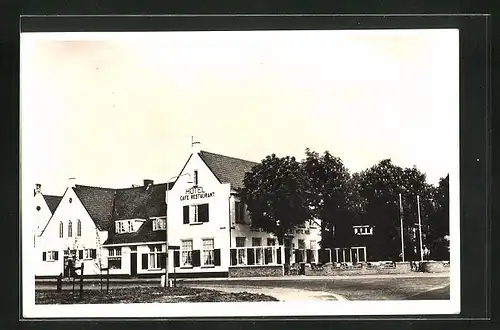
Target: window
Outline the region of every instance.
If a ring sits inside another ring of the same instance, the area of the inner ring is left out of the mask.
[[[263,263],[263,249],[261,248],[256,248],[255,251],[255,264],[259,265]],[[252,238],[252,246],[255,247],[261,247],[262,243],[262,238],[254,238],[256,237]]]
[[[79,219],[77,222],[77,234],[76,236],[80,237],[81,235],[81,222]]]
[[[72,223],[73,222],[69,221],[68,226],[68,237],[72,237]]]
[[[310,244],[311,252],[310,263],[316,263],[317,259],[316,257],[317,251],[317,245],[316,241],[312,240],[311,239]]]
[[[202,240],[203,244],[202,246],[203,248],[203,253],[202,258],[203,256],[202,265],[205,266],[213,266],[214,264],[214,240],[212,239],[204,239]]]
[[[122,220],[120,221],[116,221],[115,224],[115,232],[118,233],[125,233],[134,232],[136,228],[135,229],[134,220]]]
[[[184,206],[184,210],[183,214],[184,218],[183,222],[184,224],[191,223],[198,223],[209,222],[209,204],[207,203],[208,204],[203,204],[187,206]]]
[[[166,228],[166,219],[164,218],[158,218],[153,220],[153,231],[161,230],[165,230]]]
[[[194,170],[194,186],[198,186],[198,170]]]
[[[273,238],[267,238],[267,246],[274,246],[276,244],[276,240]]]
[[[236,237],[236,247],[240,249],[237,249],[237,263],[238,265],[242,265],[246,264],[246,249],[244,248],[246,243],[246,238],[244,237]]]
[[[235,204],[235,222],[238,223],[245,223],[245,216],[244,218],[245,212],[245,208],[243,203],[238,201],[236,201]]]
[[[149,247],[148,268],[151,269],[158,269],[162,268],[162,265],[166,263],[162,262],[162,258],[166,258],[165,254],[163,252],[162,254],[162,249],[161,245],[150,245]]]
[[[42,260],[45,261],[57,261],[58,259],[58,251],[50,251],[46,252],[43,252],[42,256]]]
[[[108,251],[108,265],[109,269],[121,269],[121,256],[122,252],[121,248],[109,248]]]
[[[182,260],[181,267],[192,267],[192,261],[193,241],[191,240],[183,240],[182,243],[181,248]]]
[[[83,252],[83,259],[95,259],[96,257],[96,249],[84,249]]]
[[[59,224],[59,237],[62,238],[63,236],[63,224],[62,220]]]
[[[362,226],[353,226],[355,236],[356,235],[373,235],[373,227],[368,225],[364,225]]]

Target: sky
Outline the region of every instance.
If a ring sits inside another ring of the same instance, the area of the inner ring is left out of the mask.
[[[42,184],[42,193],[62,195],[71,176],[79,184],[119,188],[142,183],[144,178],[164,183],[179,173],[191,151],[191,136],[201,143],[202,150],[255,161],[273,153],[279,156],[291,155],[301,160],[307,147],[321,153],[326,150],[341,158],[351,172],[363,170],[386,158],[403,167],[415,165],[427,175],[428,182],[435,183],[457,166],[458,154],[459,68],[458,30],[437,30],[278,31],[176,32],[21,34],[21,161],[22,189],[31,191],[36,183]]]

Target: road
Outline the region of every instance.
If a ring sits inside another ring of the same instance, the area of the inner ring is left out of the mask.
[[[356,276],[334,277],[307,277],[303,276],[276,278],[214,279],[183,280],[178,285],[213,289],[232,292],[246,291],[252,293],[262,293],[270,295],[284,301],[293,300],[413,300],[425,300],[429,299],[446,300],[450,298],[449,287],[449,276],[445,274],[416,274],[401,276],[394,275],[388,276]],[[126,281],[112,282],[109,288],[120,288],[134,286],[159,286],[159,281],[150,281],[141,282],[130,282]],[[36,289],[55,290],[55,283],[36,284]],[[84,289],[100,289],[100,283],[85,282]],[[66,283],[62,289],[71,290],[72,284]],[[75,290],[79,288],[75,282]]]

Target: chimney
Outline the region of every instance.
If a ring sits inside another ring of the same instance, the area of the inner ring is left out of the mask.
[[[38,183],[36,184],[35,185],[34,195],[38,194],[36,193],[41,193],[41,184]]]
[[[150,185],[154,185],[153,184],[154,181],[149,179],[145,179],[143,180],[144,182],[144,186],[147,187]]]
[[[68,179],[68,187],[74,188],[76,184],[76,178],[72,177]]]

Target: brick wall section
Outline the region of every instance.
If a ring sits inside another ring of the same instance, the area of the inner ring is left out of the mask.
[[[283,265],[273,265],[271,266],[233,266],[229,267],[228,277],[265,277],[284,276],[284,270]]]
[[[428,261],[422,263],[422,271],[432,273],[438,273],[449,272],[450,269],[449,264],[446,264],[440,261]]]
[[[319,270],[312,270],[310,266],[306,265],[305,271],[305,275],[314,276],[338,276],[359,275],[382,274],[399,274],[410,273],[411,271],[410,263],[406,262],[399,262],[395,264],[395,268],[367,268],[364,264],[362,268],[354,269],[336,269],[332,263],[328,263],[323,265],[323,269]]]

